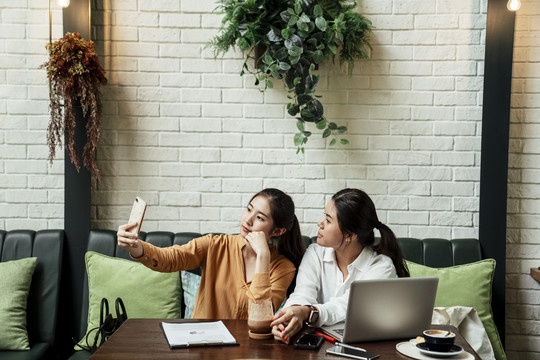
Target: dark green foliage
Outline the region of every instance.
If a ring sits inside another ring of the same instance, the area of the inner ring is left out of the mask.
[[[342,0],[221,0],[218,9],[224,16],[220,33],[208,44],[214,48],[216,56],[236,46],[247,53],[241,76],[246,71],[254,73],[257,86],[260,81],[265,81],[265,87],[274,87],[270,78],[282,80],[288,89],[290,102],[287,106],[288,113],[296,118],[299,131],[293,139],[299,151],[304,151],[303,145],[307,142],[311,132],[305,130],[305,122],[312,122],[316,124],[316,128],[323,131],[322,138],[334,135],[330,143],[331,147],[339,141],[335,137],[346,132],[347,128],[325,120],[323,105],[315,93],[320,76],[313,73],[317,65],[326,60],[338,56],[341,64],[347,61],[350,74],[354,65],[354,61],[360,59],[369,59],[369,37],[373,28],[370,21],[353,10],[357,4]],[[256,59],[256,69],[251,72],[246,63],[249,59]],[[263,49],[260,58],[254,58],[256,49]],[[348,145],[348,140],[341,138],[339,144]]]

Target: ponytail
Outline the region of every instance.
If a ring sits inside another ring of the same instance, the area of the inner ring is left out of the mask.
[[[297,269],[298,269],[304,253],[305,249],[300,230],[299,223],[295,215],[293,223],[291,230],[287,230],[284,234],[279,237],[277,241],[277,247],[279,252],[290,260]],[[287,290],[287,295],[289,295],[294,291],[296,284],[296,279],[298,271],[296,271],[293,279]]]
[[[398,277],[409,277],[409,272],[404,260],[402,252],[395,235],[389,227],[379,221],[376,212],[375,205],[371,199],[365,192],[358,189],[344,189],[333,195],[332,199],[336,208],[339,227],[344,234],[356,234],[359,243],[364,247],[371,247],[379,254],[385,255],[391,258],[397,273]],[[380,230],[381,236],[379,244],[375,245],[374,227]]]
[[[304,245],[301,234],[299,223],[295,215],[294,214],[294,218],[292,228],[279,237],[277,241],[277,246],[278,250],[281,254],[285,256],[293,263],[296,268],[298,268],[302,259],[303,254],[305,250]]]
[[[389,257],[392,261],[395,267],[398,277],[409,277],[410,275],[401,250],[396,237],[392,230],[386,225],[380,222],[376,226],[381,234],[380,242],[376,245],[371,246],[377,253],[385,255]]]

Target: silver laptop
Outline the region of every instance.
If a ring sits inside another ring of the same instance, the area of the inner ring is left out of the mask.
[[[341,322],[331,326],[324,326],[320,329],[325,333],[344,343],[409,338],[421,335],[423,330],[427,329],[431,323],[432,315],[438,283],[438,277],[400,278],[372,280],[362,280],[354,281],[351,285],[345,323]]]

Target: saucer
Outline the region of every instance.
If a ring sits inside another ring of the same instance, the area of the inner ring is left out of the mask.
[[[422,354],[437,357],[449,357],[458,355],[462,353],[463,352],[463,348],[457,345],[453,345],[450,349],[450,350],[445,352],[429,350],[427,345],[424,343],[417,343],[416,347]]]

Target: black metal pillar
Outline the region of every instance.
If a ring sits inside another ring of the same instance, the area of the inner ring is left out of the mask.
[[[61,314],[58,325],[61,340],[59,346],[60,358],[66,358],[73,350],[72,337],[76,339],[80,326],[82,299],[82,287],[85,268],[84,257],[87,246],[87,240],[90,227],[90,197],[91,193],[90,174],[83,166],[78,173],[65,151],[65,197],[64,226],[65,234],[64,257],[62,273],[62,294],[60,298]],[[70,6],[63,10],[63,20],[64,28],[63,33],[70,32],[79,32],[84,39],[90,39],[90,0],[71,0]],[[81,107],[77,105],[73,107],[76,111],[76,124],[74,140],[76,149],[79,156],[79,162],[82,166],[82,158],[83,148],[86,141],[86,121],[83,116]]]
[[[505,299],[506,243],[507,191],[510,105],[512,70],[515,13],[508,10],[506,6],[508,0],[488,0],[485,55],[484,93],[482,123],[479,232],[479,237],[485,257],[495,259],[497,263],[494,277],[492,306],[495,322],[504,346],[505,332]]]

